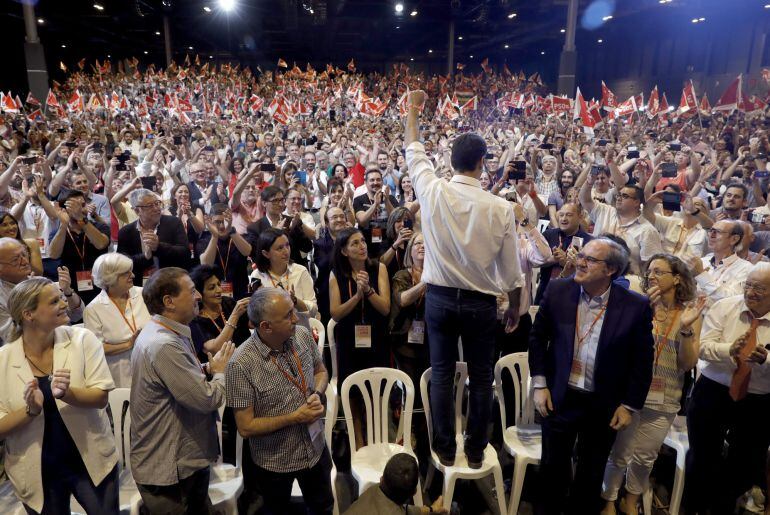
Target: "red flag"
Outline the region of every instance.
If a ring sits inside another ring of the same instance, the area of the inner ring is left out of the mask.
[[[604,110],[611,111],[615,110],[618,106],[617,100],[615,95],[606,85],[602,80],[602,92],[601,105]]]
[[[586,103],[578,86],[574,104],[573,119],[579,119],[584,131],[589,134],[593,134],[594,120],[590,114]]]
[[[14,100],[10,94],[4,96],[0,91],[0,107],[4,112],[11,113],[18,113],[19,111]]]
[[[466,66],[462,63],[457,62],[459,63],[456,64],[456,68],[458,71],[462,71],[465,67]]]
[[[121,99],[119,106],[119,109],[124,111],[128,110],[128,102],[126,96],[124,95]]]
[[[180,123],[182,123],[186,125],[192,125],[192,121],[185,111],[179,111],[178,114],[179,119]]]
[[[706,93],[705,92],[700,102],[699,107],[701,114],[706,115],[708,115],[707,116],[711,114],[711,107]]]
[[[75,90],[67,103],[67,108],[72,112],[83,112],[84,108],[83,101],[82,97],[78,90]]]
[[[667,100],[665,92],[664,92],[662,96],[662,97],[659,110],[659,115],[662,115],[667,114],[670,108],[668,103]]]
[[[137,107],[137,115],[140,117],[144,117],[148,115],[147,105],[144,103],[140,103]]]
[[[43,121],[44,119],[41,109],[38,108],[32,112],[28,115],[27,114],[27,119],[31,122],[39,121]]]
[[[347,69],[352,72],[355,72],[356,68],[355,66],[354,59],[351,59],[347,66]]]
[[[636,98],[632,96],[624,102],[618,106],[614,113],[614,117],[618,117],[627,116],[631,115],[639,109],[636,103]]]
[[[17,107],[19,110],[23,110],[23,104],[18,94],[15,97],[15,103]]]
[[[103,107],[102,101],[100,99],[98,95],[94,94],[92,94],[90,98],[88,103],[87,108],[90,111],[95,111],[95,110]]]
[[[78,66],[81,71],[84,70],[86,60],[87,59],[83,58],[77,62]]]
[[[481,63],[480,62],[481,67],[486,74],[491,74],[493,70],[489,67],[488,62],[488,58],[484,58]]]
[[[647,117],[652,118],[656,116],[660,110],[660,103],[658,89],[656,85],[651,92],[647,107]]]
[[[459,108],[460,114],[464,116],[467,111],[474,111],[478,109],[478,97],[475,95]]]
[[[510,70],[507,66],[507,63],[504,63],[503,68],[503,72],[506,76],[511,77],[512,75],[511,71]]]
[[[29,92],[26,101],[27,104],[35,106],[41,106],[40,101],[35,98],[31,92]]]
[[[685,85],[682,92],[678,112],[681,116],[681,114],[693,111],[697,109],[698,105],[693,83],[690,79]]]
[[[551,95],[551,108],[554,113],[569,112],[572,108],[572,103],[571,99],[562,97],[556,96]]]
[[[718,111],[722,110],[731,111],[737,109],[741,102],[742,92],[742,74],[739,74],[737,78],[729,85],[727,89],[718,100],[713,110]]]
[[[279,58],[277,63],[277,67],[281,68],[288,69],[288,65],[286,61],[281,58]]]
[[[60,105],[56,97],[51,89],[50,88],[47,96],[46,99],[46,106],[51,107],[60,107]]]

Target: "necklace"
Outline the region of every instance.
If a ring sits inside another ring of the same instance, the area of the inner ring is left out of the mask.
[[[45,376],[49,377],[53,374],[53,370],[52,368],[51,372],[47,372],[41,369],[32,359],[27,356],[26,351],[24,351],[24,355],[26,360],[39,372]]]

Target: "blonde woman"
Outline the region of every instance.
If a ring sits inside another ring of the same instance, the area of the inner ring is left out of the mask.
[[[105,409],[108,401],[108,393],[114,386],[101,344],[89,330],[68,326],[67,304],[58,285],[45,278],[31,278],[16,285],[9,295],[7,306],[13,322],[11,342],[0,348],[0,439],[5,439],[5,467],[16,494],[29,513],[70,513],[70,497],[74,495],[88,514],[115,514],[119,513],[117,457],[112,433]]]

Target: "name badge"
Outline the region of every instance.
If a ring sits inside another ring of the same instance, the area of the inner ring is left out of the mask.
[[[222,295],[228,297],[232,298],[233,296],[233,286],[231,282],[225,281],[221,283],[221,285]]]
[[[378,243],[382,242],[382,229],[379,227],[375,227],[373,228],[372,229],[372,243]]]
[[[665,383],[663,377],[653,377],[646,401],[649,405],[650,404],[660,405],[664,403],[665,396],[664,398]]]
[[[355,348],[371,348],[371,325],[355,325]]]
[[[41,256],[42,257],[48,257],[48,251],[45,238],[37,238],[37,241],[40,248]]]
[[[153,266],[145,270],[143,274],[143,285],[146,285],[151,275],[156,271],[157,271],[157,267]]]
[[[76,271],[77,286],[77,290],[80,292],[90,291],[94,289],[91,271]]]
[[[408,333],[408,342],[412,344],[424,344],[425,326],[425,322],[420,320],[414,320],[412,323]]]
[[[574,358],[572,362],[569,380],[569,384],[576,386],[582,387],[581,380],[584,376],[584,371],[585,367],[582,361],[578,358]]]

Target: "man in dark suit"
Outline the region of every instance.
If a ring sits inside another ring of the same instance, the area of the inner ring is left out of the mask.
[[[617,432],[630,424],[633,413],[643,407],[651,383],[653,362],[652,311],[647,298],[613,284],[613,280],[627,265],[628,255],[623,248],[611,240],[599,238],[586,244],[577,256],[575,278],[552,280],[544,295],[530,335],[529,358],[536,408],[542,417],[543,432],[541,466],[543,473],[543,507],[545,513],[598,513],[601,507],[600,494],[604,468]],[[571,460],[577,439],[577,469],[571,485]],[[570,502],[565,503],[569,490]]]
[[[260,194],[261,201],[266,207],[266,215],[257,221],[247,225],[247,237],[253,244],[252,260],[256,263],[258,250],[256,244],[261,233],[267,229],[274,228],[283,230],[287,235],[291,248],[291,261],[307,266],[307,259],[303,257],[301,253],[308,253],[312,248],[312,241],[302,232],[301,221],[298,216],[292,218],[284,213],[286,202],[286,194],[279,187],[271,185],[266,187]]]
[[[130,194],[129,201],[138,216],[138,220],[126,225],[119,230],[117,251],[130,257],[133,262],[134,284],[141,287],[157,268],[174,267],[189,268],[191,256],[186,232],[181,220],[174,216],[162,215],[162,203],[159,197],[151,191],[143,188],[135,190]]]

